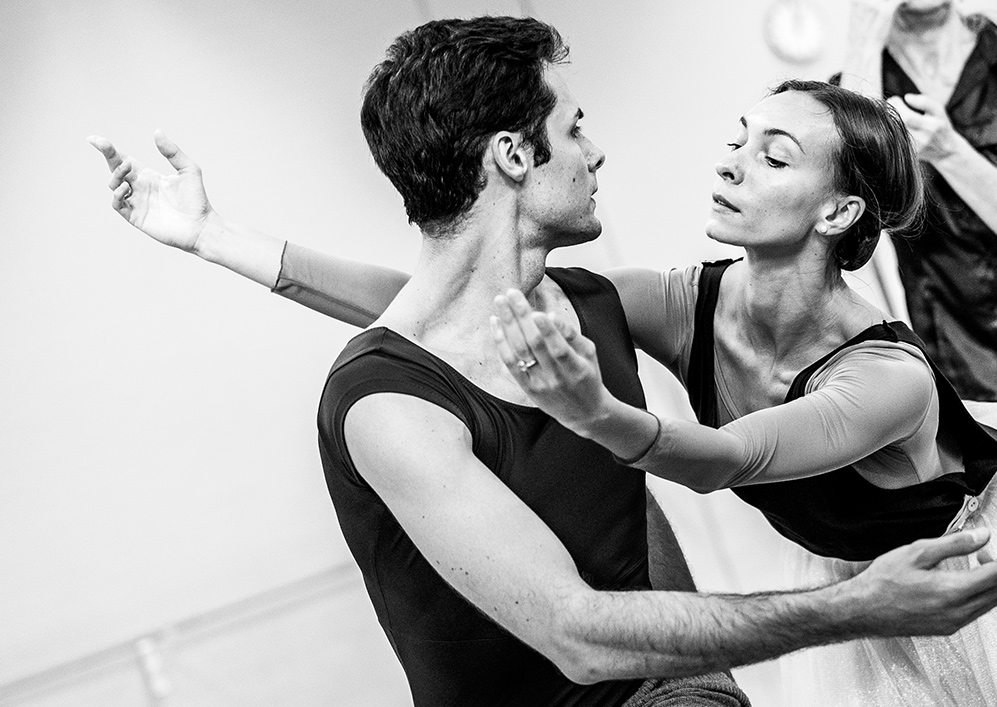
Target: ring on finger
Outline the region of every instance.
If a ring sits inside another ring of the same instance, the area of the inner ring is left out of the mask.
[[[537,359],[532,358],[528,360],[521,359],[517,361],[517,366],[521,373],[525,373],[531,368],[537,364]]]

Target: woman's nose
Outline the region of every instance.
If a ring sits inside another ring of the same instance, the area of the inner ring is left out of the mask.
[[[742,171],[735,160],[730,157],[728,157],[715,164],[715,171],[722,179],[736,183],[740,181],[742,177]]]

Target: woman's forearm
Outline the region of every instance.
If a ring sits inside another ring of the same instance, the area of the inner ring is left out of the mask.
[[[727,487],[736,480],[744,465],[745,451],[741,439],[728,432],[673,418],[661,417],[613,398],[608,401],[602,414],[572,430],[604,446],[625,463],[649,473],[681,484],[702,493]]]
[[[410,277],[406,273],[383,267],[326,254],[285,241],[251,228],[229,222],[212,211],[192,251],[205,260],[222,266],[269,288],[278,294],[333,318],[360,327],[366,327],[380,316]]]
[[[281,259],[286,241],[250,228],[228,222],[216,213],[211,211],[192,251],[204,260],[220,265],[269,288],[275,287],[281,267]]]
[[[276,284],[271,288],[275,293],[335,319],[360,327],[367,327],[382,314],[411,276],[406,273],[389,268],[330,255],[289,242],[283,254],[282,266]]]

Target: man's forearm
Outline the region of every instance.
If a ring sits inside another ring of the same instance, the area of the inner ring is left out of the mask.
[[[584,682],[646,676],[676,677],[724,670],[777,657],[805,647],[834,643],[877,632],[852,585],[841,584],[805,592],[735,596],[686,593],[593,593],[584,597],[571,613],[581,619],[575,627],[580,669],[574,679]]]
[[[570,676],[581,682],[641,676],[677,676],[716,671],[764,660],[803,648],[865,637],[887,637],[921,635],[948,635],[997,606],[997,565],[988,562],[969,570],[947,570],[938,566],[945,559],[979,552],[991,537],[988,531],[978,529],[911,543],[883,555],[855,578],[825,588],[796,592],[736,596],[667,592],[627,593],[571,592],[563,612],[554,612],[558,665]]]

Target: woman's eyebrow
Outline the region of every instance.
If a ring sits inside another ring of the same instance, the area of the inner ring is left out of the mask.
[[[807,154],[806,153],[799,140],[791,133],[785,130],[778,128],[769,128],[763,131],[763,134],[767,136],[785,136],[794,142],[803,154]],[[743,115],[740,119],[740,123],[747,129],[747,122]]]

